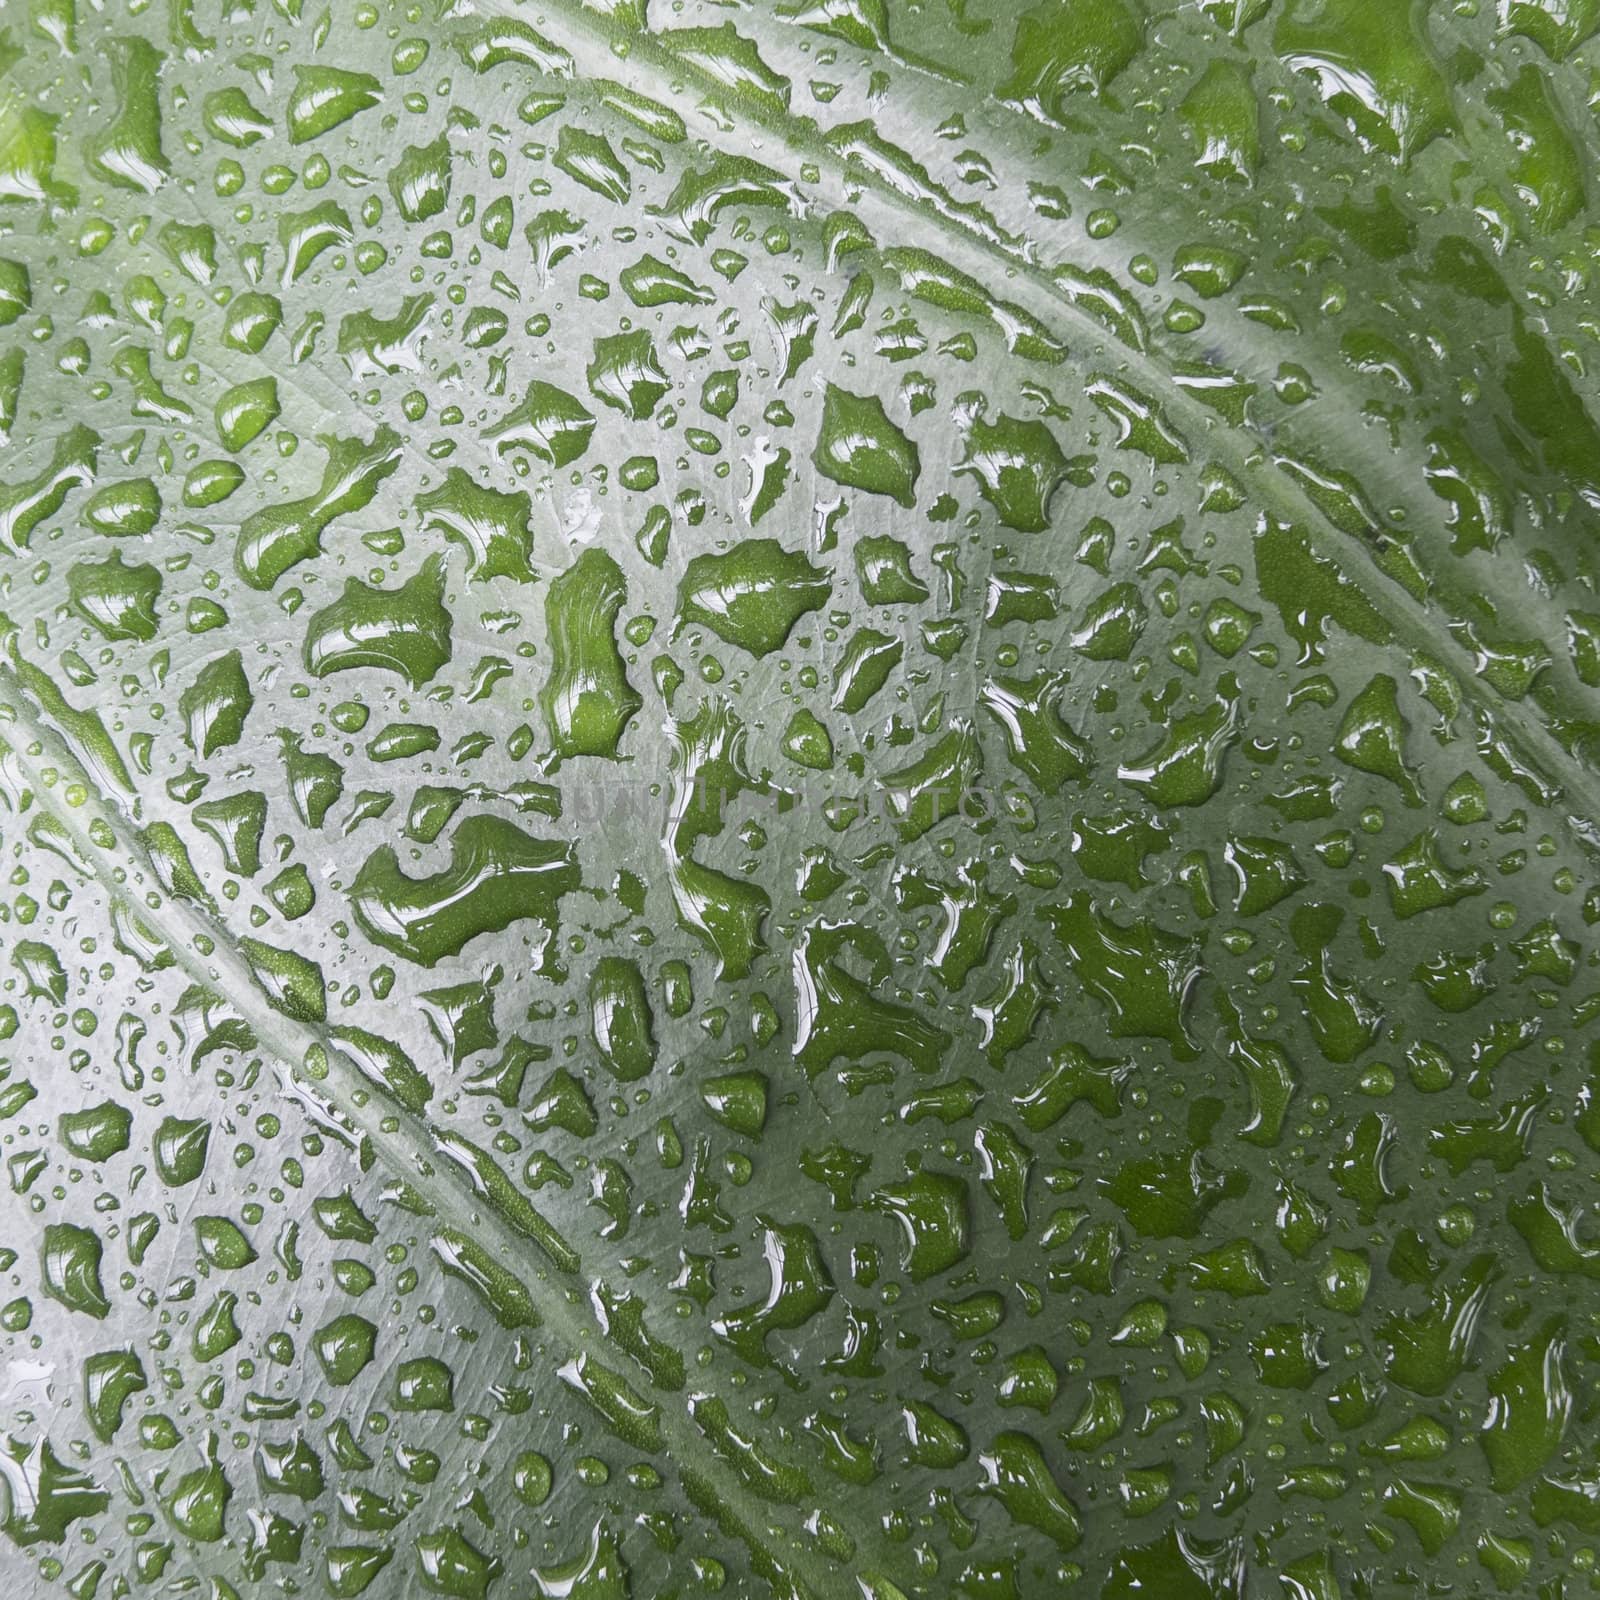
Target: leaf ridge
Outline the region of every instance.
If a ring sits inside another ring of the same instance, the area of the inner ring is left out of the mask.
[[[777,136],[792,161],[809,163],[824,173],[833,206],[859,215],[863,208],[854,190],[870,189],[880,210],[939,233],[938,249],[953,266],[982,282],[985,268],[1002,267],[1014,302],[1035,319],[1106,341],[1105,325],[1067,297],[1024,245],[999,226],[980,226],[958,205],[933,208],[919,203],[874,171],[837,155],[834,137],[813,121],[767,100],[744,97],[734,107],[726,85],[690,58],[672,53],[653,38],[595,13],[578,0],[552,0],[544,25],[564,28],[577,77],[625,74],[646,80],[651,96],[675,98],[683,93],[673,85],[690,78],[711,98]],[[1397,636],[1418,642],[1433,659],[1461,659],[1470,649],[1438,613],[1445,594],[1435,587],[1431,607],[1376,564],[1390,536],[1379,521],[1363,538],[1341,527],[1302,485],[1286,462],[1298,464],[1247,419],[1241,427],[1221,426],[1154,353],[1123,342],[1116,352],[1137,382],[1160,389],[1163,407],[1196,439],[1203,437],[1233,475],[1285,521],[1315,539],[1337,563],[1358,550],[1369,558],[1366,570],[1389,581],[1366,592]],[[1600,814],[1600,775],[1518,702],[1506,701],[1470,670],[1456,679],[1478,718],[1485,742],[1507,742],[1552,791],[1574,802],[1565,816],[1570,832],[1586,851],[1600,856],[1600,842],[1577,813]],[[510,16],[507,0],[491,0],[486,11]],[[1449,595],[1458,616],[1466,611],[1466,596]],[[1584,716],[1583,700],[1567,709],[1574,718]]]
[[[516,1262],[518,1279],[545,1327],[578,1357],[599,1342],[628,1355],[593,1313],[578,1254],[519,1191],[514,1202],[529,1216],[517,1221],[491,1195],[498,1167],[460,1135],[435,1136],[416,1113],[388,1101],[381,1117],[363,1113],[362,1099],[372,1099],[372,1083],[348,1057],[329,1027],[274,1006],[237,947],[239,940],[222,920],[163,893],[158,911],[142,905],[139,916],[198,984],[225,990],[296,1098],[318,1103],[439,1213],[445,1225],[480,1243],[489,1235],[496,1258]],[[67,836],[104,891],[131,862],[130,880],[159,881],[144,851],[129,836],[133,821],[96,789],[74,750],[40,723],[12,665],[0,664],[0,725],[12,727],[11,753],[38,802]],[[838,1580],[794,1529],[782,1544],[770,1532],[777,1508],[753,1494],[694,1421],[694,1395],[678,1396],[644,1368],[657,1392],[661,1448],[675,1461],[703,1513],[714,1505],[724,1530],[744,1541],[756,1565],[798,1600],[823,1600]],[[24,752],[29,747],[61,756],[79,771],[103,809],[98,828],[55,799],[58,790]],[[885,1578],[899,1563],[871,1525],[855,1521],[842,1485],[832,1514]],[[549,1266],[531,1274],[524,1265],[532,1243]],[[211,945],[205,961],[196,952],[201,942]],[[594,1403],[585,1386],[573,1386]]]

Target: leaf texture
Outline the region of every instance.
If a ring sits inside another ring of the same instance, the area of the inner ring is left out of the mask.
[[[1446,7],[1372,0],[856,0],[379,4],[40,1],[0,14],[0,520],[0,1124],[11,1200],[0,1235],[0,1546],[26,1592],[875,1599],[1556,1593],[1597,1525],[1588,1180],[1595,1152],[1600,443],[1592,410],[1594,0]]]

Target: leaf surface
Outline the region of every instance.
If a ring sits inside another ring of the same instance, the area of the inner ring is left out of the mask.
[[[392,6],[41,1],[0,23],[0,843],[0,1127],[13,1203],[0,1240],[0,1532],[25,1586],[99,1592],[960,1598],[1387,1594],[1448,1570],[1465,1593],[1550,1589],[1595,1525],[1595,1466],[1575,1424],[1592,1411],[1594,967],[1600,439],[1592,413],[1592,4],[1449,9],[1363,0],[983,0]]]

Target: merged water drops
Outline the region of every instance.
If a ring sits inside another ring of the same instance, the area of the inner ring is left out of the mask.
[[[28,1592],[630,1597],[728,1593],[875,1599],[1565,1592],[1591,1568],[1593,1283],[1585,1178],[1595,1154],[1596,572],[1586,100],[1600,5],[1539,0],[1394,12],[1363,0],[717,5],[557,0],[538,15],[181,1],[107,12],[42,0],[0,32],[0,843],[0,1126],[11,1215],[0,1235],[0,1533]]]

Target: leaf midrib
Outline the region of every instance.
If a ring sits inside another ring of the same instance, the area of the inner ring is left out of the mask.
[[[287,1016],[271,1006],[236,946],[236,934],[226,923],[171,895],[160,892],[156,908],[141,900],[136,915],[165,943],[189,978],[230,1000],[256,1036],[259,1047],[301,1091],[328,1104],[367,1141],[387,1167],[431,1203],[440,1220],[467,1233],[512,1267],[535,1307],[543,1331],[574,1354],[604,1345],[607,1357],[647,1383],[659,1414],[663,1453],[716,1499],[718,1518],[766,1564],[785,1573],[798,1594],[822,1600],[834,1592],[839,1574],[821,1559],[798,1526],[780,1543],[770,1532],[781,1510],[757,1498],[710,1445],[681,1402],[711,1391],[708,1375],[700,1373],[680,1397],[655,1385],[649,1373],[609,1339],[589,1310],[588,1290],[598,1274],[563,1273],[536,1255],[528,1240],[492,1207],[481,1204],[453,1164],[441,1160],[424,1118],[379,1095],[326,1027]],[[63,829],[107,896],[127,898],[138,886],[158,884],[131,818],[99,791],[68,745],[40,724],[11,666],[0,663],[0,730],[10,730],[13,755],[36,801]],[[903,1563],[869,1520],[855,1516],[856,1496],[830,1476],[811,1471],[812,1497],[826,1484],[833,1519],[855,1541],[858,1571],[892,1576]],[[99,819],[115,838],[115,850],[98,843],[83,809],[61,803],[64,785],[46,774],[74,770],[102,808]],[[313,1051],[327,1065],[327,1077],[312,1077],[305,1065]],[[655,1318],[657,1342],[669,1343],[673,1318]],[[716,1394],[737,1417],[744,1409],[732,1391]],[[679,1350],[690,1372],[698,1372],[692,1351]],[[205,941],[212,947],[204,960],[196,950]],[[120,889],[111,889],[120,871],[127,877]]]
[[[1006,296],[1055,331],[1083,335],[1115,357],[1136,383],[1159,394],[1161,406],[1197,450],[1200,439],[1260,505],[1309,535],[1318,551],[1342,567],[1359,554],[1362,592],[1395,634],[1438,660],[1459,662],[1468,652],[1444,621],[1442,600],[1419,601],[1371,565],[1372,551],[1338,526],[1282,472],[1268,466],[1274,447],[1254,423],[1236,429],[1222,422],[1175,383],[1168,366],[1151,351],[1142,352],[1114,341],[1100,322],[1062,297],[1045,270],[1020,251],[1009,251],[948,217],[925,211],[876,176],[839,159],[811,119],[767,111],[736,98],[704,70],[672,54],[648,34],[635,33],[583,7],[582,0],[551,0],[537,23],[548,31],[559,17],[560,43],[573,57],[577,79],[609,76],[654,99],[677,99],[674,83],[689,80],[736,121],[742,119],[775,136],[791,163],[808,162],[821,171],[829,208],[859,213],[865,208],[852,195],[869,190],[880,212],[938,235],[938,247],[953,266],[986,285],[997,268],[1005,278]],[[1566,749],[1524,701],[1506,701],[1469,668],[1454,675],[1464,699],[1539,774],[1570,802],[1561,817],[1566,831],[1589,856],[1597,853],[1597,845],[1573,811],[1600,815],[1600,774]],[[485,0],[483,13],[522,20],[512,0]],[[1466,615],[1471,596],[1464,590],[1450,610]],[[1445,594],[1436,572],[1430,572],[1430,597]],[[1561,709],[1576,720],[1586,714],[1582,705]]]

